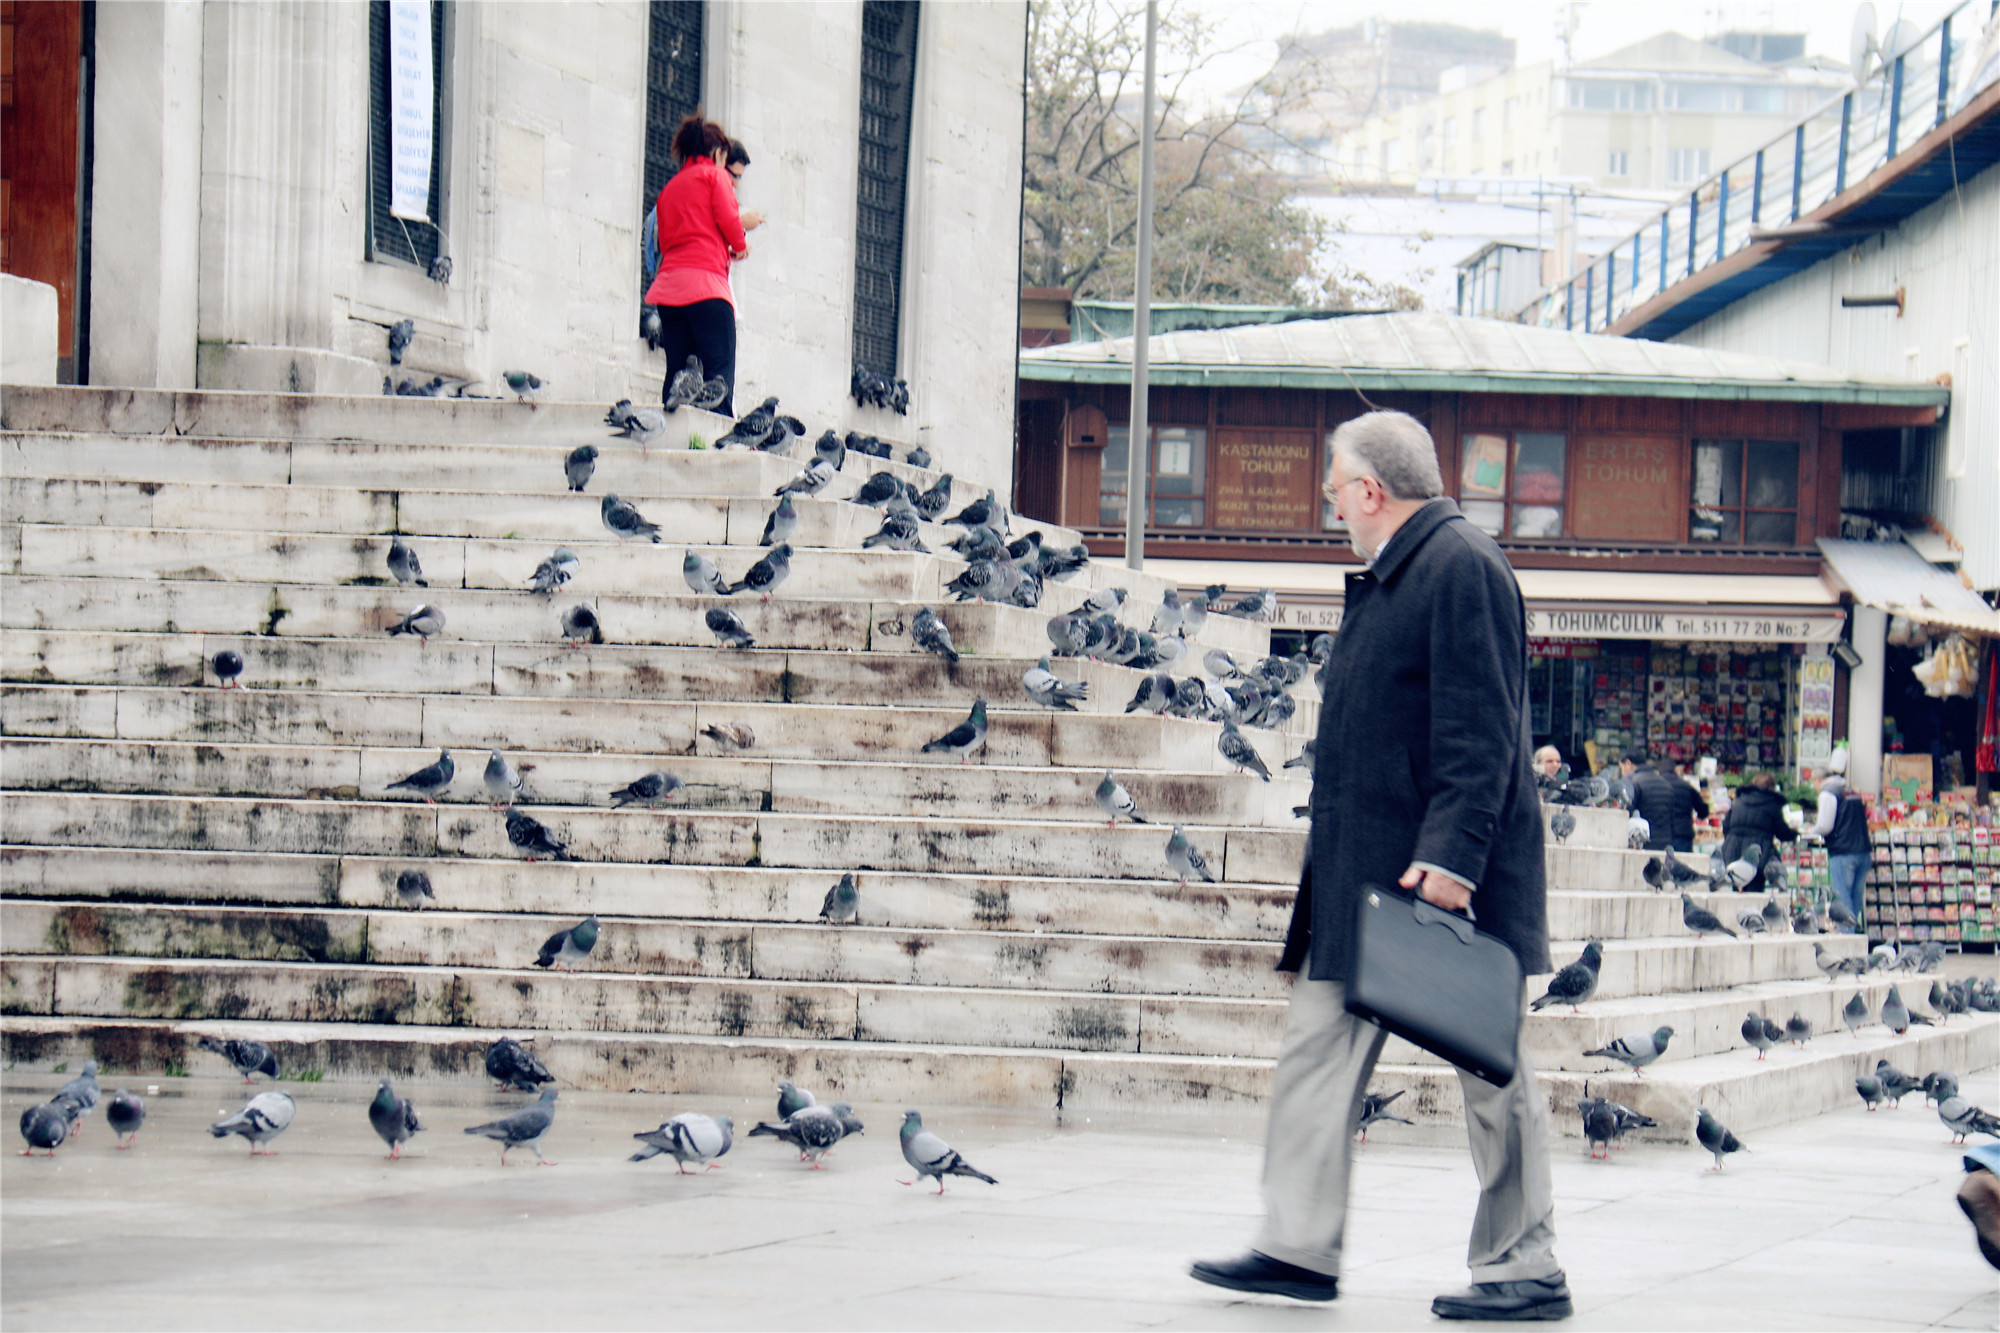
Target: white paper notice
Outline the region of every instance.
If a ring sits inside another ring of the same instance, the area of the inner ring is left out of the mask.
[[[391,178],[391,214],[396,217],[427,222],[433,152],[433,68],[430,0],[389,0],[389,54]]]

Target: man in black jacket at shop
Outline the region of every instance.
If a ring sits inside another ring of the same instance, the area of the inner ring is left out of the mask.
[[[1689,852],[1693,851],[1693,821],[1697,810],[1703,819],[1709,815],[1708,805],[1698,790],[1674,773],[1671,760],[1662,757],[1650,765],[1640,763],[1631,777],[1636,811],[1648,824],[1649,838],[1645,845],[1647,850]]]
[[[1785,803],[1771,772],[1760,772],[1738,788],[1723,825],[1722,855],[1726,864],[1745,858],[1758,866],[1758,873],[1742,888],[1742,892],[1762,892],[1765,886],[1764,870],[1780,841],[1791,842],[1798,836],[1784,818]]]

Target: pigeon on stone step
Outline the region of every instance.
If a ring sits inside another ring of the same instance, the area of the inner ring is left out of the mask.
[[[387,791],[410,790],[422,796],[431,804],[451,786],[455,773],[455,765],[449,750],[441,750],[438,760],[387,786]]]
[[[845,872],[837,884],[829,889],[825,897],[819,919],[832,924],[842,924],[858,920],[858,890],[853,872]]]
[[[568,453],[565,464],[565,474],[569,490],[573,492],[583,492],[592,478],[599,454],[599,449],[595,445],[585,444]]]
[[[539,1164],[554,1165],[541,1151],[541,1141],[554,1124],[557,1089],[547,1088],[542,1090],[538,1102],[497,1120],[465,1129],[464,1134],[486,1137],[501,1144],[501,1164],[505,1167],[507,1151],[525,1145],[534,1147]]]
[[[1210,883],[1217,882],[1200,851],[1187,838],[1183,825],[1175,824],[1165,851],[1166,862],[1176,876],[1180,886],[1184,888],[1189,881],[1195,879]]]
[[[927,521],[936,522],[950,505],[953,482],[952,474],[946,473],[941,476],[937,482],[914,498],[913,503],[921,516]]]
[[[1712,1170],[1721,1171],[1725,1155],[1748,1148],[1735,1135],[1717,1120],[1706,1107],[1699,1107],[1698,1112],[1696,1135],[1701,1146],[1710,1153],[1714,1161]]]
[[[712,608],[705,613],[705,622],[707,627],[726,648],[748,649],[754,646],[755,641],[742,622],[733,612],[720,608]]]
[[[240,1112],[210,1126],[209,1131],[218,1140],[237,1133],[249,1141],[251,1155],[276,1155],[263,1146],[288,1128],[296,1113],[296,1106],[291,1096],[281,1091],[264,1091],[252,1098]]]
[[[666,415],[661,409],[638,409],[629,414],[613,436],[634,441],[641,445],[643,454],[649,453],[650,447],[664,439],[668,425]]]
[[[509,810],[506,820],[506,833],[511,844],[525,853],[528,861],[534,862],[546,857],[559,861],[571,861],[566,845],[556,840],[544,824],[517,810]]]
[[[1133,697],[1123,710],[1128,714],[1139,711],[1157,715],[1165,711],[1174,701],[1176,688],[1171,676],[1165,673],[1152,673],[1141,678]]]
[[[1761,912],[1765,931],[1774,934],[1782,934],[1786,931],[1788,919],[1774,897],[1766,899]]]
[[[821,1158],[844,1137],[844,1127],[838,1115],[829,1108],[809,1104],[776,1123],[760,1122],[750,1131],[750,1137],[765,1136],[775,1137],[794,1146],[814,1170],[824,1169]]]
[[[746,750],[756,746],[755,731],[745,723],[722,723],[712,722],[702,725],[700,733],[714,741],[718,749],[728,752]]]
[[[714,446],[719,450],[726,449],[732,445],[743,445],[754,449],[763,445],[776,429],[778,397],[768,397],[759,405],[735,421],[731,430],[716,441]]]
[[[1745,1041],[1758,1052],[1757,1059],[1764,1060],[1769,1049],[1782,1039],[1783,1033],[1761,1015],[1753,1011],[1747,1014],[1741,1026],[1740,1032]]]
[[[1802,935],[1815,935],[1821,933],[1821,924],[1816,914],[1807,905],[1801,904],[1794,911],[1791,921],[1792,933]]]
[[[938,1194],[945,1193],[945,1176],[953,1175],[969,1177],[997,1185],[997,1180],[974,1167],[957,1152],[937,1136],[924,1128],[920,1112],[914,1108],[905,1112],[900,1138],[903,1155],[916,1172],[916,1180],[899,1182],[911,1186],[927,1176],[939,1180]]]
[[[275,1056],[264,1043],[246,1039],[229,1039],[221,1040],[203,1036],[197,1043],[198,1047],[222,1055],[243,1077],[245,1083],[250,1083],[254,1074],[262,1073],[275,1081],[279,1076],[279,1064]]]
[[[106,1103],[106,1121],[117,1140],[116,1148],[128,1149],[145,1121],[146,1111],[142,1099],[121,1088],[114,1091]]]
[[[576,555],[567,547],[558,546],[551,555],[540,562],[531,578],[530,591],[538,595],[548,595],[571,580],[580,568],[580,563]]]
[[[1843,1025],[1849,1032],[1858,1036],[1858,1029],[1870,1022],[1871,1012],[1870,1007],[1861,992],[1857,991],[1847,1004],[1842,1008],[1840,1016]]]
[[[1684,892],[1680,895],[1683,901],[1683,923],[1686,928],[1696,933],[1698,939],[1709,933],[1718,933],[1737,938],[1736,934],[1711,912],[1695,904],[1690,895]]]
[[[985,743],[988,731],[987,702],[982,698],[975,700],[969,719],[941,737],[923,746],[921,753],[942,752],[959,756],[961,764],[970,763],[970,754]]]
[[[1281,767],[1288,769],[1295,768],[1302,770],[1310,777],[1313,773],[1316,761],[1316,740],[1309,740],[1304,745],[1299,755],[1287,760]]]
[[[663,408],[666,413],[676,412],[680,407],[693,403],[700,395],[703,386],[706,382],[700,357],[690,354],[684,367],[673,374],[664,396]]]
[[[1977,1133],[2000,1139],[2000,1120],[1961,1096],[1953,1095],[1945,1098],[1939,1103],[1937,1110],[1939,1118],[1954,1133],[1954,1143],[1963,1144],[1968,1134]]]
[[[1636,1076],[1643,1077],[1643,1068],[1657,1060],[1665,1051],[1675,1030],[1668,1026],[1662,1026],[1652,1031],[1631,1033],[1613,1040],[1603,1047],[1583,1052],[1586,1056],[1612,1059],[1631,1068]]]
[[[864,482],[849,500],[857,505],[878,507],[903,494],[902,483],[894,474],[883,471],[876,471]]]
[[[689,547],[685,552],[683,564],[683,578],[690,591],[698,595],[726,596],[725,583],[713,561]]]
[[[396,884],[396,893],[403,906],[420,911],[427,900],[434,902],[435,898],[429,876],[421,870],[407,869],[399,873]]]
[[[1278,602],[1274,590],[1268,588],[1246,595],[1226,612],[1231,616],[1251,620],[1275,620]]]
[[[945,544],[947,548],[969,563],[983,561],[989,562],[1000,559],[1004,554],[1007,545],[992,530],[982,527],[974,527],[966,530],[964,534]]]
[[[1364,1093],[1358,1125],[1359,1142],[1366,1143],[1368,1131],[1371,1126],[1385,1121],[1413,1125],[1412,1121],[1388,1112],[1387,1107],[1403,1095],[1406,1090],[1400,1089],[1392,1093],[1384,1094],[1369,1092]]]
[[[395,1096],[389,1076],[380,1078],[377,1092],[368,1108],[368,1117],[372,1128],[390,1149],[390,1160],[399,1160],[402,1145],[423,1129],[411,1100]]]
[[[1746,935],[1765,933],[1765,922],[1761,912],[1743,912],[1738,914],[1738,927]]]
[[[969,562],[965,569],[945,584],[945,590],[954,594],[956,600],[961,602],[976,599],[986,602],[1008,602],[1012,590],[1020,580],[1019,571],[1003,561],[976,559]]]
[[[387,628],[388,635],[412,634],[420,638],[420,642],[427,646],[428,638],[440,634],[446,622],[444,612],[429,604],[421,604],[411,609],[399,622]]]
[[[926,447],[920,444],[909,451],[904,461],[910,466],[926,470],[930,469],[932,465],[932,456]]]
[[[485,1067],[488,1075],[504,1086],[522,1091],[534,1092],[541,1083],[554,1082],[554,1077],[536,1056],[511,1037],[503,1036],[490,1045],[485,1055]]]
[[[715,1170],[722,1169],[714,1160],[728,1153],[733,1144],[733,1118],[725,1116],[712,1117],[697,1113],[682,1113],[661,1124],[657,1130],[633,1134],[633,1138],[646,1146],[627,1160],[639,1162],[664,1154],[673,1156],[677,1163],[677,1174],[685,1174],[689,1162]]]
[[[1225,720],[1218,738],[1218,749],[1224,760],[1235,766],[1238,773],[1247,771],[1258,776],[1267,784],[1270,780],[1270,771],[1257,751],[1240,732],[1233,721]]]
[[[56,1098],[65,1098],[75,1103],[77,1110],[70,1132],[72,1137],[76,1137],[80,1132],[83,1122],[100,1103],[101,1093],[97,1079],[100,1064],[95,1060],[88,1060],[78,1075],[67,1082],[55,1093]]]
[[[1868,1075],[1863,1075],[1856,1078],[1854,1084],[1857,1094],[1862,1098],[1866,1112],[1874,1112],[1880,1104],[1887,1099],[1882,1083],[1878,1078]]]
[[[225,650],[215,654],[210,664],[223,689],[240,688],[238,681],[244,670],[244,659],[237,651]]]
[[[990,529],[999,535],[1005,535],[1005,515],[990,489],[983,498],[973,501],[958,513],[942,520],[943,524],[967,527],[982,526]]]
[[[413,583],[421,587],[428,586],[423,574],[420,560],[414,550],[402,541],[401,535],[394,535],[387,556],[387,566],[398,585],[408,585]]]
[[[601,926],[599,919],[594,914],[575,926],[556,932],[544,942],[535,961],[535,966],[546,969],[553,966],[567,972],[574,972],[580,964],[586,961],[598,942]]]
[[[1064,681],[1052,672],[1050,656],[1045,655],[1023,675],[1023,688],[1028,697],[1039,706],[1056,711],[1077,711],[1075,702],[1088,700],[1090,686],[1087,681],[1072,682]]]
[[[911,623],[911,641],[919,650],[941,657],[953,666],[959,662],[960,656],[953,645],[949,629],[930,607],[919,608]]]
[[[1827,905],[1827,913],[1832,922],[1843,931],[1854,931],[1858,924],[1852,912],[1844,901],[1838,898],[1831,898]]]
[[[1829,953],[1822,944],[1815,941],[1813,947],[1816,966],[1831,982],[1844,975],[1861,976],[1868,970],[1866,959],[1857,957],[1845,957]]]
[[[532,410],[536,405],[536,399],[549,383],[530,372],[508,370],[501,374],[509,390],[516,394],[517,401],[527,402]]]
[[[1551,813],[1549,821],[1549,829],[1559,845],[1565,844],[1576,828],[1576,819],[1572,810],[1566,806],[1557,806]]]
[[[565,610],[561,617],[561,629],[567,646],[573,649],[580,648],[587,644],[601,645],[605,642],[600,621],[593,607],[586,603],[575,605]]]
[[[615,429],[621,427],[633,410],[632,400],[625,398],[617,401],[608,409],[603,421],[605,425]]]
[[[759,546],[769,547],[790,542],[797,529],[799,517],[791,494],[782,494],[768,517],[759,540]]]
[[[1151,632],[1158,636],[1178,634],[1184,626],[1184,612],[1176,589],[1170,587],[1163,592],[1161,605],[1155,610],[1150,627]]]
[[[1882,1023],[1898,1036],[1904,1035],[1912,1024],[1913,1016],[1900,996],[1897,987],[1892,983],[1883,1002],[1880,1016]]]
[[[387,331],[387,344],[390,365],[394,366],[401,365],[406,351],[414,336],[414,320],[406,318],[393,323]]]
[[[1601,1098],[1591,1098],[1579,1103],[1578,1108],[1581,1115],[1583,1133],[1589,1148],[1590,1157],[1594,1160],[1610,1160],[1611,1146],[1618,1136],[1618,1118],[1608,1102]],[[1600,1145],[1605,1149],[1601,1158],[1598,1150]]]
[[[489,794],[494,809],[511,808],[521,793],[523,782],[521,770],[515,767],[498,749],[489,751],[489,757],[483,775],[483,782]]]
[[[621,808],[630,804],[641,804],[656,810],[684,787],[683,781],[675,775],[662,771],[653,771],[611,793],[613,808]]]
[[[1181,595],[1181,607],[1183,622],[1182,631],[1183,637],[1191,639],[1199,637],[1205,626],[1210,607],[1207,599],[1203,594],[1193,593]]]
[[[1538,1011],[1548,1004],[1570,1004],[1573,1013],[1580,1012],[1579,1006],[1593,998],[1598,987],[1603,953],[1603,944],[1595,939],[1586,943],[1578,960],[1566,966],[1553,976],[1543,996],[1531,1003],[1531,1010]]]
[[[636,507],[613,493],[603,497],[600,507],[601,522],[606,529],[621,540],[644,538],[657,545],[659,541],[660,525],[647,521]]]
[[[705,381],[700,393],[692,402],[690,406],[703,410],[713,410],[729,397],[731,390],[730,380],[719,375],[711,377]]]
[[[815,460],[772,493],[776,495],[794,494],[807,497],[817,496],[830,485],[835,474],[835,468],[820,460]]]
[[[1809,1042],[1813,1034],[1813,1025],[1796,1010],[1785,1025],[1785,1039],[1793,1044],[1803,1046]]]
[[[776,1106],[777,1119],[781,1121],[788,1119],[804,1108],[816,1105],[818,1100],[810,1090],[799,1089],[791,1080],[781,1080],[778,1085],[778,1096]]]
[[[890,512],[886,514],[878,531],[862,540],[863,549],[885,548],[897,551],[929,554],[929,549],[921,540],[920,523],[914,511],[906,512]]]
[[[1094,792],[1096,803],[1108,818],[1107,827],[1115,827],[1120,816],[1124,817],[1135,823],[1143,824],[1148,822],[1138,812],[1130,793],[1115,778],[1112,772],[1107,770]]]

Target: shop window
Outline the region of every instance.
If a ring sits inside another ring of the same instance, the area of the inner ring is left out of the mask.
[[[1471,523],[1494,536],[1536,539],[1564,536],[1567,442],[1564,434],[1537,432],[1468,434],[1464,437],[1459,492],[1459,506]]]
[[[1695,441],[1691,486],[1690,540],[1730,545],[1797,545],[1798,445],[1790,441],[1699,441]]]
[[[1207,476],[1207,434],[1206,429],[1170,426],[1152,427],[1148,463],[1151,476],[1151,513],[1147,527],[1197,528],[1204,525]],[[1100,466],[1100,524],[1121,527],[1126,523],[1129,462],[1129,427],[1121,425],[1109,426]]]

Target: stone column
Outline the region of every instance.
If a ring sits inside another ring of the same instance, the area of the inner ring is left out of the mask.
[[[1887,613],[1881,609],[1857,605],[1851,609],[1851,641],[1863,662],[1850,673],[1848,695],[1849,784],[1856,792],[1879,793],[1881,789],[1883,716],[1886,663]]]

